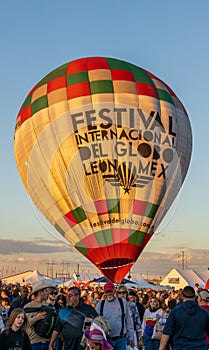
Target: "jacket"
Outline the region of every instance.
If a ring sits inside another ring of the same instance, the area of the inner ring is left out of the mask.
[[[207,349],[205,333],[209,333],[209,313],[198,305],[195,301],[191,300],[187,300],[180,305],[173,308],[170,313],[164,328],[163,333],[172,336],[174,345],[172,350],[193,350],[191,349],[203,350]]]

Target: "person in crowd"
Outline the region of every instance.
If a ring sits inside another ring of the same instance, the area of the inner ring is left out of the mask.
[[[60,310],[60,309],[64,307],[66,307],[67,303],[66,296],[63,294],[57,294],[55,302],[54,307],[58,314]],[[55,344],[56,350],[62,350],[63,344],[64,342],[62,334],[60,333],[57,338]]]
[[[11,306],[12,302],[19,298],[20,294],[20,288],[19,286],[15,286],[14,288],[13,286],[11,293],[11,298],[8,293],[9,301],[10,304]]]
[[[58,294],[58,292],[57,292],[55,287],[51,288],[48,288],[48,292],[47,303],[48,303],[53,306],[55,306],[56,298]]]
[[[144,308],[144,311],[149,305],[149,297],[147,293],[144,293],[143,296],[142,300],[142,304]]]
[[[198,296],[199,286],[198,282],[197,284],[196,282],[194,287],[195,293],[195,295]]]
[[[108,341],[112,346],[114,350],[125,350],[127,342],[127,335],[129,338],[131,347],[134,347],[134,329],[133,324],[129,310],[128,303],[125,298],[118,298],[116,295],[116,291],[113,283],[107,282],[104,287],[105,299],[98,302],[96,306],[96,310],[98,314],[105,317],[109,322],[111,328],[110,333],[107,338]]]
[[[176,302],[178,305],[182,303],[183,303],[183,296],[182,292],[183,294],[183,289],[181,288],[178,290],[176,290],[175,295]]]
[[[135,291],[134,290],[130,290],[128,293],[128,302],[129,308],[134,326],[134,344],[136,348],[140,347],[141,349],[142,345],[142,340],[141,331],[142,331],[141,327],[141,323],[139,314],[138,309],[136,303],[137,299],[137,295]]]
[[[130,298],[135,302],[138,310],[141,323],[142,323],[145,310],[144,306],[142,304],[139,300],[139,298],[137,292],[133,290],[130,290],[128,293],[128,298],[130,301]]]
[[[87,346],[86,350],[111,350],[113,349],[110,343],[108,343],[103,334],[101,330],[97,329],[92,329],[94,330],[85,330],[84,334],[86,338],[88,341],[88,348]]]
[[[23,310],[19,308],[15,308],[11,313],[8,320],[6,328],[0,335],[0,350],[16,350],[14,349],[21,350],[32,350],[29,338],[25,330],[25,328],[27,324],[27,318]]]
[[[207,350],[208,348],[206,342],[206,332],[209,336],[209,313],[198,305],[196,301],[196,297],[194,288],[190,286],[187,286],[182,290],[183,302],[178,305],[172,309],[169,315],[163,331],[163,334],[161,338],[159,350],[164,350],[169,339],[169,335],[173,337],[173,350],[178,350],[182,349],[187,350]]]
[[[166,315],[166,319],[167,319],[171,311],[177,304],[176,299],[172,299],[172,298],[168,300],[167,303]],[[173,345],[173,341],[172,336],[169,336],[169,337],[165,350],[172,350]]]
[[[102,291],[101,291],[97,289],[94,291],[94,298],[96,301],[95,308],[96,306],[96,305],[101,299],[103,294]]]
[[[138,289],[137,292],[137,294],[139,302],[141,302],[142,304],[143,294],[143,290],[142,289]]]
[[[98,300],[95,298],[95,294],[94,291],[90,290],[88,293],[88,294],[87,298],[91,306],[95,308],[97,304]]]
[[[11,304],[8,314],[9,316],[12,311],[12,310],[16,308],[20,308],[23,309],[25,305],[29,302],[28,293],[28,288],[26,286],[22,286],[20,289],[20,295],[19,295],[15,298]]]
[[[84,288],[81,292],[81,295],[80,296],[82,300],[83,300],[85,304],[91,305],[91,303],[88,298],[88,293]]]
[[[58,319],[53,332],[51,338],[49,346],[49,350],[53,350],[53,346],[59,334],[62,333],[64,341],[63,350],[83,350],[80,344],[83,333],[83,328],[84,320],[86,316],[94,317],[98,316],[98,314],[93,307],[84,303],[80,296],[80,289],[74,286],[69,288],[67,296],[68,300],[68,306],[63,308],[60,310]]]
[[[116,292],[117,296],[121,298],[121,297],[126,299],[128,302],[128,291],[127,287],[123,284],[120,284],[117,289]]]
[[[197,299],[198,305],[209,312],[209,292],[206,290],[202,290],[198,292],[198,297]],[[206,342],[209,350],[209,337],[206,333]]]
[[[55,306],[54,304],[56,310],[59,311],[61,308],[66,307],[67,303],[66,296],[63,294],[58,294],[56,297],[55,304]]]
[[[0,312],[5,325],[6,326],[7,321],[9,317],[9,313],[10,307],[9,300],[8,296],[4,296],[2,299],[1,304]]]
[[[160,342],[158,339],[152,339],[153,330],[155,325],[158,320],[163,324],[166,322],[166,313],[162,310],[159,307],[159,303],[158,299],[154,296],[153,296],[149,298],[148,306],[145,311],[142,324],[142,334],[144,346],[145,350],[158,350]]]
[[[32,344],[32,350],[48,350],[49,343],[49,339],[39,336],[35,331],[34,327],[36,322],[37,322],[42,319],[45,319],[46,315],[46,311],[39,311],[27,312],[27,308],[39,308],[43,305],[49,305],[49,303],[47,303],[48,292],[48,288],[53,287],[53,286],[45,283],[41,281],[35,284],[34,285],[31,294],[32,297],[33,295],[33,300],[25,305],[24,309],[27,314],[27,318],[29,322],[29,327],[27,327],[27,332],[29,336],[31,344]]]
[[[2,317],[0,314],[0,333],[2,333],[4,331],[5,327],[5,325]]]
[[[135,298],[132,296],[131,295],[129,299],[129,293],[131,294],[132,291],[128,291],[127,287],[123,284],[120,284],[117,289],[116,293],[119,299],[120,298],[124,298],[126,299],[128,303],[129,309],[133,324],[134,328],[134,342],[135,346],[137,346],[138,338],[138,332],[140,332],[140,340],[141,338],[141,323],[139,317],[138,310],[135,303]],[[129,339],[127,339],[128,345],[129,343]]]

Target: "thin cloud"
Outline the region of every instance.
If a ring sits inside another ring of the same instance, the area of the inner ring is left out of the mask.
[[[67,252],[71,252],[74,250],[73,249],[70,245],[54,241],[47,240],[31,241],[27,241],[4,239],[0,239],[0,254],[3,255],[9,255],[17,253],[26,253],[39,254],[58,253]]]

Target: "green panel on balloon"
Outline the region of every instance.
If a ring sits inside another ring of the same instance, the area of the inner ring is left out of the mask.
[[[88,72],[84,72],[86,71],[82,72],[74,73],[67,75],[67,86],[69,86],[80,83],[87,82],[89,81],[88,76]]]
[[[118,60],[116,59],[110,58],[106,58],[107,61],[110,67],[110,69],[117,69],[128,70],[125,62],[123,61]]]
[[[78,223],[79,223],[87,219],[86,215],[82,207],[80,207],[76,208],[77,209],[71,211],[71,212]]]
[[[144,216],[145,214],[145,216],[150,218],[154,218],[155,215],[157,211],[159,206],[155,204],[149,203],[148,202],[146,209]]]
[[[119,213],[120,211],[119,200],[117,199],[107,199],[108,213]]]
[[[158,95],[160,100],[163,100],[168,102],[172,104],[174,104],[173,100],[170,94],[166,91],[161,89],[157,89]]]
[[[29,95],[25,100],[22,106],[22,110],[23,109],[30,105],[31,103],[32,95]]]
[[[138,231],[131,230],[131,231],[128,243],[131,244],[132,244],[136,245],[141,246],[146,235],[146,232],[142,232],[137,230]]]
[[[142,69],[133,65],[129,64],[128,65],[133,75],[136,82],[140,82],[154,86],[154,85],[151,79],[146,72]]]
[[[111,230],[107,229],[108,230],[104,230],[100,232],[95,232],[95,235],[98,242],[100,246],[105,246],[109,244],[112,244],[113,242]]]
[[[83,242],[80,242],[74,246],[84,255],[87,255],[89,252],[87,248],[81,243]]]
[[[55,230],[56,228],[58,232],[64,236],[65,234],[65,233],[60,226],[56,223],[55,224]]]
[[[69,63],[67,63],[63,65],[56,69],[50,73],[39,82],[36,86],[36,88],[37,88],[45,84],[46,84],[51,81],[62,76],[64,76],[66,75]]]
[[[94,81],[90,82],[91,93],[93,94],[106,93],[113,93],[114,90],[113,87],[112,81],[108,80],[101,80],[99,81]]]
[[[46,94],[45,96],[43,96],[39,98],[32,103],[32,114],[34,114],[38,112],[38,111],[48,107],[48,102]]]

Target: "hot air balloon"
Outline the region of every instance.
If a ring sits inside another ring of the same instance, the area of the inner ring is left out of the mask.
[[[134,264],[166,214],[177,195],[185,178],[191,157],[192,137],[190,122],[185,108],[170,87],[150,72],[135,65],[118,59],[101,57],[90,57],[75,60],[64,64],[47,75],[30,91],[21,107],[16,120],[14,147],[16,164],[25,189],[36,206],[59,233],[96,266],[111,281],[120,282]]]

